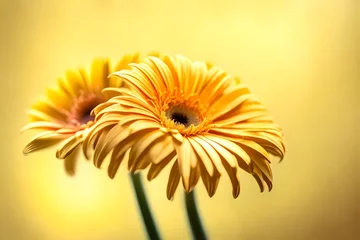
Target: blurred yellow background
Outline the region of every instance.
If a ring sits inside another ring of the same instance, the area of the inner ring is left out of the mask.
[[[29,0],[5,1],[0,2],[1,135],[0,196],[0,239],[81,240],[142,239],[146,237],[124,165],[113,181],[108,178],[105,169],[98,170],[91,163],[81,160],[75,177],[68,176],[63,169],[63,162],[55,159],[54,149],[23,156],[21,151],[32,134],[20,135],[19,130],[27,122],[26,109],[68,69],[90,63],[93,57],[100,56],[118,60],[124,53],[157,51],[175,54],[182,54],[195,60],[208,60],[235,75],[239,75],[262,100],[284,130],[287,144],[287,155],[281,164],[273,164],[275,182],[273,191],[260,194],[255,181],[249,176],[242,174],[242,191],[238,199],[233,200],[228,179],[224,177],[215,196],[210,199],[202,185],[197,186],[199,206],[211,239],[360,239],[359,175],[360,165],[360,110],[360,2],[356,0],[327,0],[183,1],[117,1],[113,0],[63,1]],[[167,201],[165,193],[167,176],[164,172],[161,177],[146,185],[155,215],[165,239],[190,239],[183,206],[183,195],[179,187],[174,202]]]

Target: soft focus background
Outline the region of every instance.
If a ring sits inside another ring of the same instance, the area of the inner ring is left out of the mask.
[[[359,131],[360,111],[360,0],[328,0],[182,1],[117,1],[113,0],[61,1],[1,0],[0,5],[1,138],[0,143],[0,239],[68,240],[83,240],[142,239],[146,237],[124,166],[113,181],[108,178],[104,169],[98,170],[91,163],[81,160],[75,177],[68,176],[63,169],[63,162],[55,159],[54,149],[23,156],[22,149],[33,134],[20,135],[19,130],[27,121],[26,110],[34,100],[43,94],[46,87],[53,85],[66,69],[89,64],[94,56],[109,57],[115,61],[125,53],[158,51],[174,54],[179,53],[197,60],[208,60],[235,75],[239,75],[264,102],[276,120],[284,129],[287,145],[287,155],[281,164],[273,163],[275,180],[273,192],[261,193],[252,177],[242,174],[242,192],[237,200],[233,200],[228,179],[224,177],[215,196],[209,199],[202,184],[197,187],[199,206],[211,239],[360,239],[359,175],[360,165]],[[179,187],[174,201],[168,201],[165,194],[167,177],[165,172],[160,178],[146,185],[153,208],[165,239],[190,239],[190,234],[183,209],[183,195]]]

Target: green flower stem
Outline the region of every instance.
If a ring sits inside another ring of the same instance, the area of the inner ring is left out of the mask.
[[[146,195],[145,190],[142,183],[141,174],[139,173],[131,174],[130,172],[130,176],[132,183],[136,196],[138,204],[143,220],[149,239],[154,240],[159,240],[161,239],[158,231],[153,217],[151,211]]]
[[[196,203],[194,190],[189,193],[185,193],[185,201],[188,219],[192,231],[193,237],[193,239],[198,240],[206,240],[207,238],[206,233],[200,218],[199,213],[197,209]]]

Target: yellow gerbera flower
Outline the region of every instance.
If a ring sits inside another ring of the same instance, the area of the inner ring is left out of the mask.
[[[130,55],[126,55],[120,60],[116,66],[111,66],[108,59],[94,59],[89,73],[83,68],[75,70],[70,70],[66,72],[65,78],[59,79],[57,88],[48,89],[46,98],[33,104],[29,112],[30,119],[30,123],[23,127],[22,131],[33,129],[43,130],[29,142],[23,151],[24,155],[61,142],[61,144],[57,150],[56,157],[62,159],[66,159],[67,164],[72,164],[76,159],[78,151],[74,151],[82,142],[87,132],[89,127],[93,125],[94,120],[90,113],[95,106],[108,100],[112,96],[101,93],[105,87],[118,87],[122,86],[122,81],[117,78],[112,78],[108,79],[109,74],[115,71],[128,68],[128,64],[132,62],[139,62],[139,54],[134,54]],[[68,170],[73,174],[73,168]]]
[[[273,123],[265,108],[244,84],[221,69],[202,62],[194,62],[183,56],[172,56],[166,55],[161,58],[148,57],[143,62],[131,65],[132,69],[116,72],[111,76],[117,76],[129,85],[132,91],[124,88],[103,90],[113,94],[117,92],[119,95],[100,105],[95,110],[97,123],[92,127],[84,143],[86,153],[87,144],[97,139],[97,143],[94,154],[95,165],[99,167],[108,153],[112,152],[109,168],[110,177],[114,176],[122,160],[128,158],[128,169],[133,172],[150,166],[148,173],[148,180],[155,178],[167,164],[172,164],[167,190],[167,199],[172,199],[181,178],[185,191],[190,192],[201,177],[210,197],[214,195],[222,172],[227,172],[233,187],[233,197],[236,198],[240,192],[239,172],[240,168],[254,176],[262,192],[266,183],[270,191],[272,187],[272,172],[270,166],[271,159],[270,154],[283,158],[285,150],[281,129]]]

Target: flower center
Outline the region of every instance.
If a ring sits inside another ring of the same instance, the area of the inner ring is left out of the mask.
[[[85,124],[90,121],[94,121],[94,116],[91,116],[90,114],[94,107],[95,109],[96,105],[92,106],[89,106],[89,108],[84,110],[85,111],[81,114],[79,114],[79,118],[78,120],[80,124]]]
[[[166,117],[171,120],[177,125],[182,125],[186,128],[192,125],[197,126],[200,124],[201,120],[197,113],[193,110],[185,107],[179,106],[173,106],[175,107],[170,107],[166,112]]]
[[[73,124],[77,126],[86,124],[90,123],[94,121],[94,117],[90,115],[91,111],[99,104],[103,102],[104,102],[104,98],[100,95],[98,95],[94,93],[82,93],[78,98],[74,100],[72,107],[70,111],[70,117],[69,121]]]
[[[173,113],[170,118],[175,122],[179,124],[182,124],[186,126],[188,125],[188,117],[185,115],[181,113]]]

